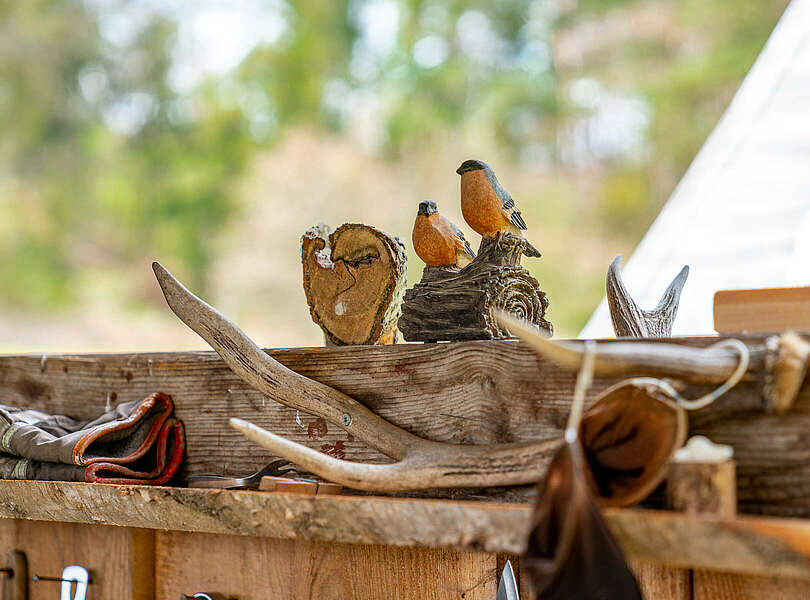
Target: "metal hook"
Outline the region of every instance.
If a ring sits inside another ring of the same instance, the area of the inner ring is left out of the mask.
[[[64,568],[61,577],[41,576],[35,573],[32,578],[33,582],[50,581],[61,582],[60,600],[86,600],[88,586],[91,582],[89,572],[83,567],[79,565],[71,565]],[[73,587],[73,583],[77,584],[75,595],[72,595]]]
[[[27,600],[28,596],[28,567],[25,553],[19,550],[13,550],[8,554],[4,568],[0,568],[0,573],[7,575],[1,587],[3,593],[2,598],[12,600]]]

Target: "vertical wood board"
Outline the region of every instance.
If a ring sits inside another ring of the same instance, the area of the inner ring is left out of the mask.
[[[807,600],[810,596],[810,581],[779,577],[772,577],[750,576],[719,572],[696,570],[693,575],[694,579],[694,600]]]
[[[177,598],[182,593],[217,592],[243,600],[262,600],[268,598],[338,600],[412,600],[493,600],[497,591],[496,554],[433,549],[415,549],[380,546],[337,544],[268,538],[174,532],[157,532],[157,572],[156,591],[158,598]]]
[[[16,524],[16,547],[26,553],[30,575],[37,574],[42,576],[59,577],[65,566],[76,564],[85,567],[91,573],[91,584],[88,588],[87,600],[146,600],[154,598],[154,533],[150,530],[93,525],[18,520]],[[60,596],[60,582],[41,581],[29,583],[29,600],[51,600]]]

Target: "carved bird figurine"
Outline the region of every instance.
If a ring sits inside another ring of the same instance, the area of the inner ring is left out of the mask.
[[[502,187],[491,168],[484,162],[477,160],[465,160],[456,171],[461,177],[461,205],[463,217],[472,229],[484,237],[489,237],[504,233],[510,233],[525,240],[523,232],[527,227],[510,194]],[[538,258],[542,255],[527,239],[525,255]]]
[[[418,256],[429,266],[454,266],[463,267],[467,265],[476,257],[460,228],[439,213],[435,202],[430,200],[420,201],[412,234],[413,245]]]

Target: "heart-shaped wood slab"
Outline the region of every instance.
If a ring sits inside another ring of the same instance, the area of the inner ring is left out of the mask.
[[[303,285],[313,321],[321,327],[328,345],[392,344],[397,340],[397,326],[406,280],[407,261],[404,246],[397,238],[393,238],[371,226],[346,223],[332,233],[327,225],[319,224],[309,229],[302,238]]]

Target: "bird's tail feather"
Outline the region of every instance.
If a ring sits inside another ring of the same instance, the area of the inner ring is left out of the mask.
[[[539,258],[543,255],[526,239],[526,248],[524,252],[525,256]]]

